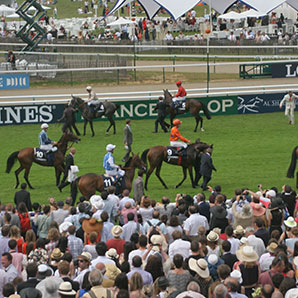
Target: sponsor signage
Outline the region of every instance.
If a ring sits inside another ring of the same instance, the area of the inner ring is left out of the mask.
[[[284,77],[288,78],[293,77],[297,77],[298,75],[298,62],[290,62],[286,63],[273,63],[272,66],[272,77],[275,78],[279,78]]]
[[[30,87],[29,84],[29,74],[4,74],[0,75],[0,90],[9,89],[27,89]]]
[[[278,112],[281,111],[279,107],[281,101],[286,93],[274,93],[276,94],[244,95],[239,95],[238,98],[238,113],[241,114],[249,114]]]

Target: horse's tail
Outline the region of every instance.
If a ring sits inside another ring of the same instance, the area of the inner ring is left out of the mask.
[[[11,170],[15,162],[16,162],[19,151],[15,151],[17,152],[14,152],[8,157],[7,162],[6,171],[4,172],[9,173],[10,173]]]
[[[147,161],[147,155],[150,149],[147,149],[142,153],[141,158],[144,163],[148,162]]]
[[[201,101],[198,101],[201,103],[203,111],[205,115],[208,120],[211,119],[211,115],[210,115],[206,105]]]
[[[296,151],[298,147],[297,145],[293,150],[292,155],[290,166],[289,166],[286,177],[291,178],[295,177],[294,176],[294,173],[295,171],[297,158]]]

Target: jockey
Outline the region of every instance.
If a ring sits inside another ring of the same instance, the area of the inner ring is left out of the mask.
[[[41,126],[42,131],[40,132],[39,137],[39,141],[40,149],[47,150],[49,151],[47,152],[53,152],[57,151],[57,147],[53,147],[53,145],[57,145],[57,142],[50,140],[47,134],[48,124],[44,123]]]
[[[112,176],[116,176],[120,178],[124,176],[125,172],[124,170],[120,169],[118,165],[115,165],[114,160],[114,158],[112,154],[116,146],[112,144],[108,144],[106,147],[106,149],[107,153],[105,155],[103,161],[103,166],[107,175]]]
[[[176,84],[178,88],[178,91],[176,95],[172,98],[173,104],[173,108],[176,108],[180,103],[184,102],[186,97],[187,93],[183,86],[182,85],[181,81],[177,81]]]
[[[96,112],[99,108],[101,110],[103,109],[103,105],[102,104],[97,97],[95,92],[93,91],[91,86],[87,86],[86,89],[88,93],[88,98],[86,102],[90,108],[91,112],[94,113],[94,118],[96,113]]]
[[[182,123],[183,122],[178,119],[175,119],[173,122],[174,127],[171,129],[170,138],[170,145],[176,147],[186,148],[187,146],[186,142],[187,143],[190,143],[190,140],[187,139],[182,136],[181,135],[178,129]]]

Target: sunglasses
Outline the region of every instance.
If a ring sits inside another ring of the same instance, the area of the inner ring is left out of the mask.
[[[79,258],[78,262],[86,262],[86,260],[80,259]]]

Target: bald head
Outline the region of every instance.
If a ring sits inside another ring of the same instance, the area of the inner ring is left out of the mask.
[[[73,156],[76,152],[76,149],[72,147],[70,150],[70,152]]]
[[[128,209],[132,208],[131,207],[131,203],[130,202],[126,202],[125,204],[125,208]]]
[[[227,277],[229,278],[226,278],[224,283],[228,289],[229,292],[237,292],[239,285],[239,284],[237,279],[232,277]]]
[[[95,269],[97,269],[103,274],[105,274],[106,271],[105,264],[101,263],[97,263],[95,267],[97,268]]]

